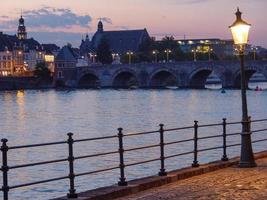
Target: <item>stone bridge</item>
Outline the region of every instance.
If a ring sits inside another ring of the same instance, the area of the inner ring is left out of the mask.
[[[191,62],[187,62],[159,63],[145,63],[137,64],[99,65],[70,68],[58,68],[57,71],[61,71],[61,78],[56,77],[56,81],[71,87],[82,87],[86,88],[103,87],[128,88],[130,87],[149,88],[155,88],[169,86],[177,86],[180,88],[196,88],[198,89],[205,88],[205,84],[208,76],[212,73],[218,77],[221,81],[223,88],[240,88],[240,61],[203,61]],[[256,72],[263,74],[267,78],[267,61],[246,61],[245,63],[247,83],[252,76]]]

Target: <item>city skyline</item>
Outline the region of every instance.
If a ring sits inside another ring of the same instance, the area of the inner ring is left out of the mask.
[[[259,0],[252,1],[246,0],[227,0],[223,2],[216,0],[169,0],[165,1],[139,0],[116,0],[112,1],[102,0],[98,1],[94,0],[89,1],[81,0],[77,0],[74,2],[66,2],[62,0],[53,1],[49,0],[41,0],[37,2],[32,0],[19,1],[11,0],[3,5],[0,9],[2,14],[0,17],[0,30],[6,33],[16,34],[18,22],[21,13],[23,14],[29,37],[33,37],[44,43],[55,43],[61,46],[70,41],[75,47],[79,45],[82,37],[87,33],[91,36],[96,30],[97,22],[101,18],[104,24],[105,30],[134,29],[142,29],[146,27],[151,36],[160,38],[166,35],[173,35],[176,39],[191,38],[215,38],[230,39],[231,37],[228,27],[235,19],[234,13],[238,5],[243,13],[245,20],[252,24],[250,39],[251,44],[267,47],[267,39],[265,35],[267,28],[263,26],[266,15],[263,9],[267,6],[267,1]]]

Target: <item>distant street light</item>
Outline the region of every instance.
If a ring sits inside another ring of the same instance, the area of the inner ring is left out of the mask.
[[[250,49],[253,50],[253,59],[255,62],[256,58],[256,55],[258,48],[255,46]]]
[[[156,64],[158,61],[158,55],[159,51],[157,50],[153,50],[152,53],[155,57],[155,60],[154,60]]]
[[[192,52],[194,56],[194,62],[198,61],[197,60],[196,54],[198,51],[198,50],[194,48],[193,50],[192,48]]]
[[[128,55],[128,63],[131,64],[131,58],[133,54],[133,52],[132,51],[128,51],[126,54]]]
[[[209,61],[211,61],[211,54],[213,51],[212,47],[211,49],[210,47],[208,51]]]
[[[94,53],[90,53],[90,57],[92,58],[92,63],[95,63],[96,61],[96,57],[98,56]]]
[[[229,27],[231,30],[235,45],[236,45],[239,53],[239,55],[241,62],[241,85],[242,107],[242,122],[241,145],[241,155],[239,165],[239,167],[246,168],[251,167],[255,167],[256,165],[252,148],[251,137],[250,122],[250,118],[248,115],[247,101],[246,94],[247,82],[246,84],[244,61],[244,55],[245,47],[248,41],[249,30],[250,30],[251,25],[244,21],[241,17],[242,13],[240,12],[238,7],[236,14],[236,21]]]
[[[164,52],[166,53],[166,59],[167,57],[166,61],[169,62],[169,55],[172,51],[170,49],[166,49]]]

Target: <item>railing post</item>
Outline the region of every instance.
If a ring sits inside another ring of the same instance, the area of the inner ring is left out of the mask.
[[[165,165],[164,160],[165,162],[164,149],[164,127],[163,129],[164,125],[162,124],[158,125],[160,126],[160,131],[159,129],[160,137],[160,150],[161,156],[160,154],[161,167],[160,172],[157,174],[160,176],[166,176],[167,174],[165,170]]]
[[[226,122],[226,118],[223,118],[223,155],[221,159],[223,161],[228,161],[227,152],[226,154],[227,146],[226,136],[227,137],[226,131],[226,127],[227,123]]]
[[[198,161],[197,157],[198,159],[198,121],[194,121],[194,160],[192,166],[193,167],[199,167]]]
[[[127,186],[127,184],[124,171],[125,167],[124,160],[124,156],[123,139],[123,132],[122,134],[123,129],[122,128],[118,128],[118,133],[119,145],[119,149],[120,163],[119,168],[120,166],[120,179],[118,183],[119,186]]]
[[[2,188],[3,192],[3,200],[8,200],[8,194],[9,190],[8,181],[8,171],[9,169],[7,161],[7,154],[8,148],[7,144],[8,140],[7,139],[3,139],[1,140],[2,144],[1,148],[2,154],[2,165],[1,169],[3,176],[3,184]]]
[[[73,133],[69,133],[67,134],[68,136],[68,140],[67,140],[69,152],[68,160],[69,164],[69,174],[70,186],[69,193],[67,195],[68,198],[77,198],[78,196],[75,189],[75,185],[74,181],[75,177],[74,170],[74,160],[73,149],[73,145],[74,141],[72,135],[73,137]]]

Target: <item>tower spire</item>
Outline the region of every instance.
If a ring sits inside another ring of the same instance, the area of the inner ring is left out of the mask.
[[[19,40],[27,39],[27,35],[26,28],[24,22],[24,18],[22,16],[22,10],[21,12],[21,16],[19,20],[19,22],[17,36]]]

